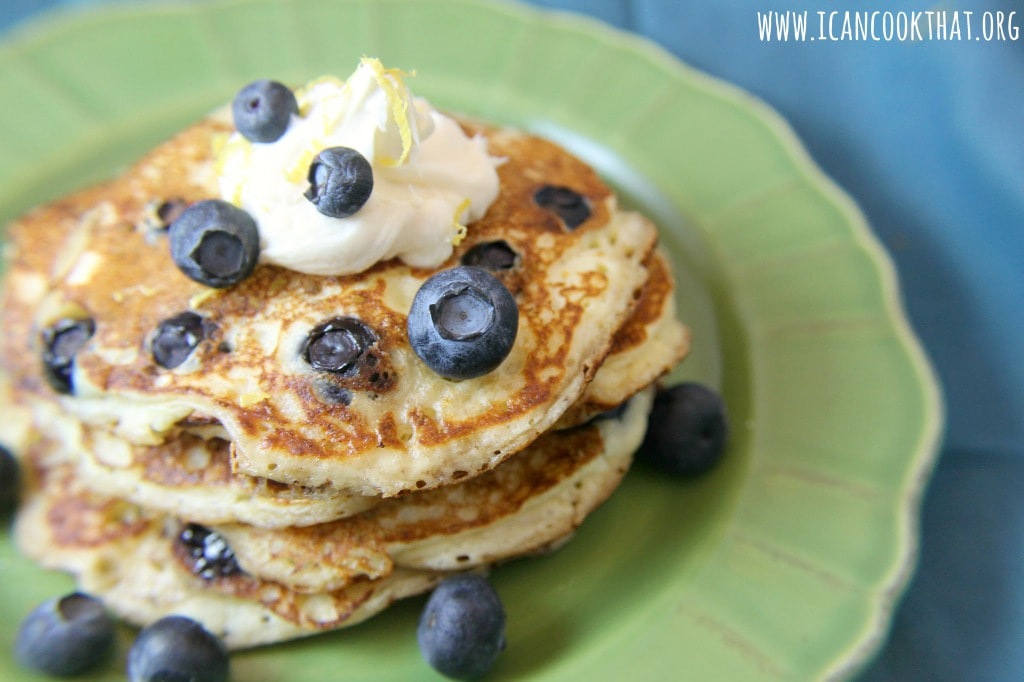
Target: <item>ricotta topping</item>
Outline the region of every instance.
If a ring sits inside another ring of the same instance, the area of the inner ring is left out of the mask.
[[[413,267],[436,267],[445,261],[465,232],[465,225],[481,217],[498,194],[497,159],[489,155],[483,137],[468,137],[454,120],[440,113],[422,98],[415,98],[404,84],[402,71],[384,68],[378,60],[365,58],[346,82],[328,76],[314,81],[295,93],[300,109],[281,138],[271,143],[253,143],[235,131],[224,145],[217,166],[221,197],[245,210],[256,220],[260,235],[260,261],[315,275],[341,275],[361,272],[380,261],[396,257]],[[324,215],[305,197],[310,164],[321,150],[340,145],[360,152],[372,165],[374,190],[359,212],[343,219]]]

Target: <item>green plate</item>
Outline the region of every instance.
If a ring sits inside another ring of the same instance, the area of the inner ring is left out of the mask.
[[[695,333],[695,350],[675,376],[703,381],[722,390],[734,428],[727,459],[712,475],[695,482],[669,481],[636,467],[619,490],[558,554],[501,566],[493,576],[509,612],[508,648],[493,671],[493,679],[586,680],[660,679],[735,680],[839,678],[854,672],[878,647],[915,559],[918,506],[940,434],[943,409],[934,377],[903,315],[892,266],[854,205],[814,166],[784,121],[750,96],[689,69],[655,46],[588,20],[514,5],[474,1],[219,0],[214,2],[116,7],[52,17],[12,36],[0,50],[0,214],[4,222],[36,203],[105,177],[258,76],[298,83],[327,72],[347,76],[361,55],[380,56],[387,65],[417,70],[412,88],[444,107],[551,135],[590,161],[625,197],[657,219],[680,272],[679,310]],[[409,680],[438,678],[420,659],[414,635],[421,597],[350,630],[236,655],[232,661],[235,681]],[[0,640],[9,643],[22,616],[38,601],[71,587],[66,577],[42,574],[0,541]],[[16,668],[5,645],[0,654],[0,679],[34,679]],[[88,680],[120,680],[124,665],[118,661]],[[125,630],[121,660],[132,635]]]

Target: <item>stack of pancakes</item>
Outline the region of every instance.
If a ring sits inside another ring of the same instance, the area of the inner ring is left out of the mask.
[[[231,129],[221,116],[210,116],[156,149],[117,179],[35,210],[9,227],[0,354],[6,444],[22,458],[27,486],[15,533],[22,550],[46,567],[64,570],[126,620],[142,625],[173,612],[196,618],[235,649],[352,625],[406,596],[426,591],[452,572],[484,568],[514,557],[540,553],[558,547],[618,485],[644,435],[655,382],[688,351],[688,332],[675,317],[672,274],[648,219],[617,207],[615,195],[586,164],[550,142],[523,133],[465,122],[467,133],[485,135],[491,155],[499,157],[500,195],[441,267],[431,271],[388,260],[354,276],[312,276],[264,264],[235,287],[213,290],[180,274],[168,253],[166,225],[185,205],[217,195],[214,152]],[[480,253],[483,244],[513,255],[499,263],[483,263],[513,293],[519,309],[519,330],[511,353],[493,372],[455,382],[434,374],[410,349],[405,324],[412,299],[425,278]],[[311,331],[338,318],[356,318],[376,336],[349,372],[318,372],[302,356]],[[203,336],[184,363],[168,370],[154,361],[151,344],[159,324],[188,310],[203,318]],[[73,356],[65,389],[48,382],[42,358],[54,331],[67,322],[88,321],[91,334]],[[535,200],[544,187],[578,199],[572,221]]]

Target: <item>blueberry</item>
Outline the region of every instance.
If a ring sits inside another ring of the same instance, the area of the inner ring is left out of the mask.
[[[236,129],[251,142],[267,143],[276,141],[283,135],[289,125],[291,116],[298,114],[298,106],[295,96],[290,89],[278,82],[264,79],[252,82],[237,93],[232,103],[232,112]]]
[[[197,202],[182,212],[169,228],[169,239],[172,258],[184,274],[196,281],[212,287],[223,288],[238,283],[250,275],[256,266],[259,254],[259,233],[255,222],[248,213],[222,200],[211,199]]]
[[[722,457],[727,439],[728,427],[724,404],[717,393],[699,383],[680,383],[659,392],[653,406],[645,439],[638,453],[638,458],[665,473],[680,476],[695,476],[705,473],[715,466]]]
[[[377,337],[369,327],[356,318],[343,317],[333,319],[318,326],[308,336],[302,351],[304,357],[313,369],[349,376],[355,373],[367,350],[377,341]]]
[[[179,198],[162,200],[156,199],[147,203],[141,218],[141,227],[158,234],[164,233],[188,206],[187,202]]]
[[[13,511],[17,504],[19,498],[21,477],[19,462],[6,447],[0,446],[0,514],[5,514]]]
[[[172,199],[161,202],[156,208],[155,213],[158,222],[158,229],[165,230],[176,220],[187,207],[187,203],[181,199]]]
[[[181,365],[198,345],[206,337],[206,326],[202,317],[194,312],[186,311],[164,321],[159,324],[151,342],[152,354],[156,363],[164,368],[172,369]]]
[[[548,185],[541,188],[534,193],[534,200],[537,205],[555,214],[563,221],[567,228],[572,229],[577,227],[585,221],[591,215],[591,211],[588,199],[571,189],[566,187]]]
[[[172,615],[156,621],[140,631],[128,654],[127,665],[128,682],[224,682],[229,677],[229,661],[227,649],[222,641],[197,622],[184,616]]]
[[[485,577],[474,574],[467,574],[447,578],[433,591],[418,622],[417,639],[422,655],[435,670],[452,679],[467,680],[479,678],[491,668],[506,645],[505,630],[506,615],[499,596]]]
[[[407,322],[407,331],[412,350],[434,371],[448,379],[466,379],[481,376],[493,370],[507,357],[513,346],[518,330],[518,307],[512,295],[500,281],[483,269],[469,266],[459,266],[433,275],[424,282],[414,297]]]
[[[347,406],[351,404],[353,397],[351,390],[336,385],[327,381],[319,381],[314,384],[314,390],[317,397],[326,404]]]
[[[43,331],[42,335],[43,351],[42,356],[45,377],[52,388],[59,393],[74,394],[74,388],[72,375],[75,355],[95,332],[95,322],[91,319],[61,319]]]
[[[49,599],[32,611],[21,624],[15,640],[15,656],[22,666],[51,675],[65,677],[80,674],[98,666],[111,653],[114,643],[114,623],[98,600],[85,594],[73,593],[62,597]]]
[[[242,572],[232,549],[221,535],[198,524],[187,524],[180,533],[178,539],[184,546],[191,561],[191,569],[194,574],[206,580],[238,574]]]
[[[464,265],[481,267],[489,270],[496,271],[512,269],[516,264],[518,255],[506,241],[501,240],[478,243],[468,250],[462,257],[460,262]]]
[[[373,188],[373,173],[371,165],[364,156],[357,151],[347,147],[333,147],[321,151],[311,164],[308,173],[309,188],[303,195],[315,205],[319,212],[330,217],[343,218],[353,215],[364,205],[369,198]]]

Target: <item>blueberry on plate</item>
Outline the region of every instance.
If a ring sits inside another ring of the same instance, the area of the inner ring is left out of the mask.
[[[478,243],[463,254],[459,261],[464,265],[481,267],[491,271],[511,270],[516,264],[519,256],[505,240],[496,240]]]
[[[678,476],[696,476],[711,470],[723,456],[728,434],[728,423],[723,402],[717,393],[700,383],[684,382],[658,392],[654,402],[645,439],[638,453],[638,459],[665,473]]]
[[[6,514],[14,510],[19,499],[21,478],[20,465],[18,461],[6,447],[0,445],[0,514]]]
[[[537,205],[553,213],[561,219],[567,228],[572,229],[577,227],[590,217],[591,211],[588,199],[570,188],[559,186],[546,185],[537,190],[534,195],[534,200]]]
[[[459,266],[433,275],[424,282],[414,297],[407,322],[407,332],[412,349],[432,370],[449,379],[468,379],[484,375],[499,366],[512,349],[518,330],[518,307],[512,295],[500,281],[483,269],[469,266]]]
[[[74,394],[73,375],[74,357],[95,332],[95,321],[88,319],[61,319],[42,332],[42,342],[43,348],[42,357],[45,378],[55,391],[65,394]]]
[[[195,281],[216,288],[224,288],[242,281],[254,271],[259,255],[259,235],[256,223],[248,213],[222,200],[211,199],[198,202],[184,210],[169,228],[169,241],[172,258],[182,272]]]
[[[103,663],[112,650],[114,642],[114,623],[98,599],[78,592],[48,600],[32,611],[22,623],[15,639],[15,657],[24,667],[55,676],[66,677],[83,673]]]
[[[278,82],[264,79],[255,81],[246,86],[237,93],[232,104],[232,113],[236,129],[251,142],[268,143],[278,140],[287,129],[292,115],[298,115],[298,106],[295,96],[290,89]]]
[[[372,193],[374,181],[372,167],[368,160],[358,151],[347,147],[340,146],[326,149],[320,152],[311,164],[308,173],[309,187],[303,195],[314,204],[320,213],[330,217],[339,218],[349,217],[361,209]]]
[[[184,616],[172,615],[156,621],[140,631],[128,654],[127,671],[129,682],[222,682],[228,679],[229,663],[228,653],[222,641],[197,622]]]
[[[467,680],[479,678],[491,668],[506,645],[505,630],[506,617],[502,603],[497,593],[485,577],[475,574],[466,574],[445,578],[431,595],[418,622],[417,639],[421,653],[429,665],[442,674],[452,679]]]
[[[159,324],[151,342],[151,349],[154,360],[158,365],[167,369],[172,369],[181,365],[198,345],[207,336],[203,318],[194,312],[187,311],[163,321]]]

